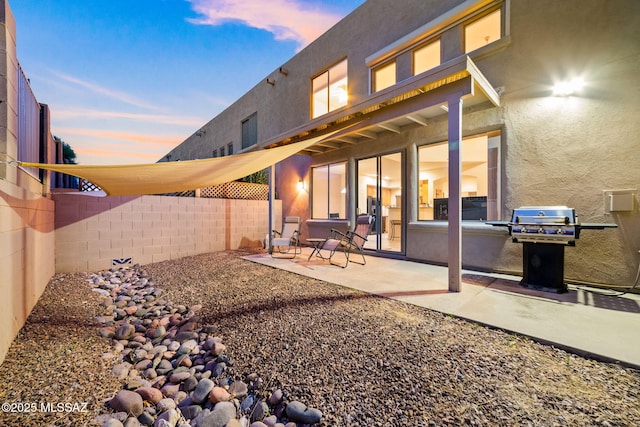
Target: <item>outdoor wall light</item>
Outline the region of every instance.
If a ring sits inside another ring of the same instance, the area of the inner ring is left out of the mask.
[[[267,78],[266,81],[266,83],[273,86],[274,84],[275,86],[275,80],[273,79]]]
[[[304,183],[304,182],[301,178],[299,181],[298,179],[297,186],[298,192],[304,191],[305,188]]]
[[[556,83],[553,88],[553,96],[569,96],[575,93],[580,91],[584,86],[585,82],[582,78],[573,78],[573,79]]]

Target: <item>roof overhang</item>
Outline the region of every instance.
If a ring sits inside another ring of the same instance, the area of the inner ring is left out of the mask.
[[[465,107],[485,104],[489,106],[500,106],[500,96],[470,58],[465,55],[442,64],[431,70],[398,83],[393,86],[375,93],[360,102],[324,115],[288,132],[260,143],[260,147],[272,147],[284,145],[340,129],[344,130],[305,149],[303,153],[312,155],[330,151],[377,138],[379,134],[387,132],[399,133],[411,126],[428,126],[429,122],[439,116],[446,114],[446,102],[453,94],[459,94]]]

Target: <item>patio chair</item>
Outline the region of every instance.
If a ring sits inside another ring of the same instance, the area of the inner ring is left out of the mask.
[[[346,268],[350,261],[358,264],[365,265],[366,261],[363,250],[364,245],[373,226],[374,222],[374,217],[370,215],[362,215],[357,218],[355,228],[344,233],[334,229],[331,230],[331,234],[322,247],[322,249],[331,251],[328,257],[331,264]],[[338,263],[333,260],[333,256],[338,252],[344,253],[345,261],[344,265]],[[362,257],[363,262],[356,261],[350,258],[351,253],[358,253]]]
[[[272,235],[270,241],[272,258],[275,254],[286,255],[288,256],[279,256],[279,258],[294,258],[303,251],[300,246],[300,229],[301,219],[298,217],[284,217],[282,231],[272,230]]]

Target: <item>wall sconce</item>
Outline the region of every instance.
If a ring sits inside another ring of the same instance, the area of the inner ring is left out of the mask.
[[[297,188],[298,192],[304,191],[305,189],[304,181],[301,178],[297,183]]]
[[[284,68],[285,67],[280,67],[279,70],[280,73],[286,76],[287,76],[289,72],[288,69]]]
[[[266,81],[267,84],[274,86],[275,84],[275,80],[273,79],[267,78]]]
[[[553,96],[569,96],[580,91],[584,87],[585,83],[582,78],[575,78],[573,79],[556,83],[553,88]]]

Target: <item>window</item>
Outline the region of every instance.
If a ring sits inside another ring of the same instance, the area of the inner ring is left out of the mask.
[[[319,218],[323,219],[330,218],[346,218],[346,163],[338,163],[312,168],[312,218]]]
[[[385,65],[374,70],[373,78],[373,91],[376,92],[382,90],[395,84],[396,82],[396,63],[395,61]]]
[[[468,53],[479,48],[484,46],[501,38],[501,10],[499,9],[476,20],[465,26],[464,30],[465,48],[465,53]]]
[[[242,142],[241,146],[243,150],[253,145],[257,144],[258,140],[257,129],[257,113],[253,113],[253,114],[243,121],[242,122]],[[231,150],[229,154],[232,154]]]
[[[334,110],[347,105],[348,96],[347,75],[347,60],[342,61],[328,70],[313,79],[312,84],[312,118],[315,118]]]
[[[233,155],[233,143],[230,143],[227,145],[227,149],[228,155]]]
[[[220,157],[224,157],[225,155],[225,147],[220,147],[219,152],[220,150]]]
[[[212,158],[216,158],[218,156],[218,152],[217,149],[214,149],[212,153]]]
[[[413,52],[413,74],[417,75],[441,64],[441,54],[440,39],[418,48]]]
[[[499,178],[498,165],[500,141],[500,134],[496,132],[464,139],[461,146],[462,164],[461,189],[462,205],[462,220],[497,220],[499,216],[498,184]],[[443,142],[420,147],[418,152],[419,164],[418,200],[419,206],[418,220],[447,220],[448,187],[449,183],[448,172],[448,142]]]

